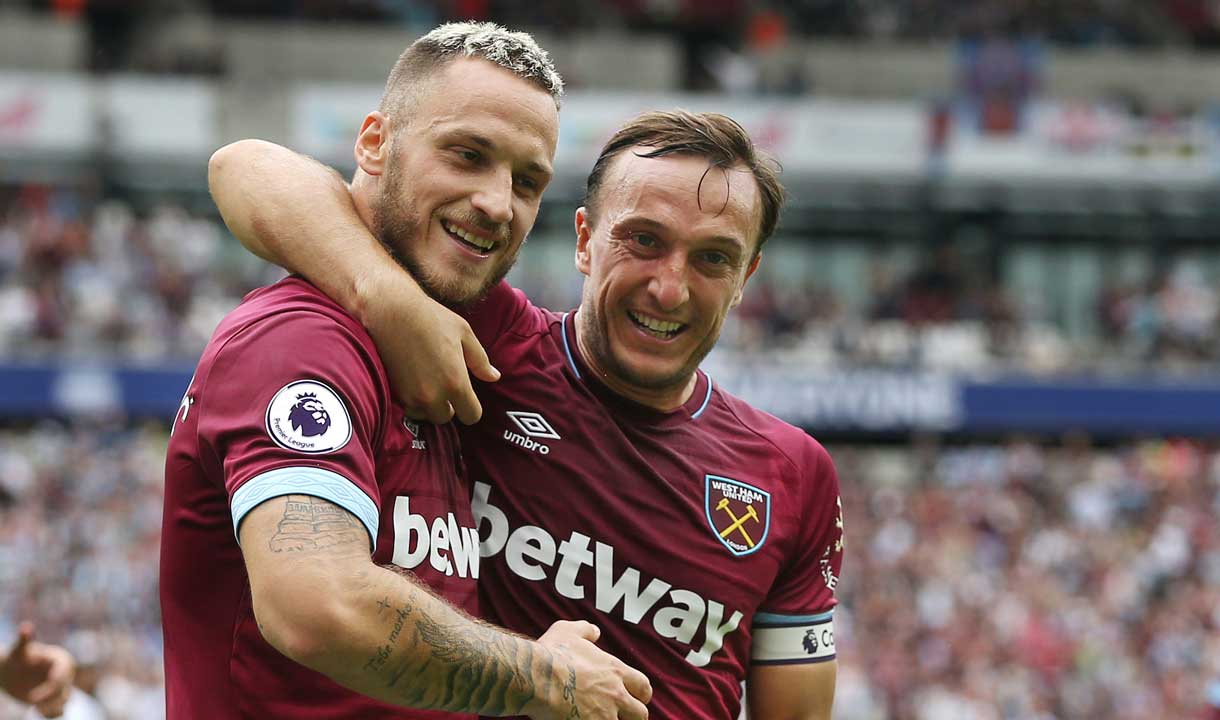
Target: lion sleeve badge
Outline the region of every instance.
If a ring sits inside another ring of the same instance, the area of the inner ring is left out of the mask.
[[[266,414],[266,427],[271,438],[280,446],[290,450],[310,454],[323,454],[337,451],[348,443],[352,435],[352,424],[348,410],[337,392],[324,383],[314,380],[298,380],[286,385],[275,394],[268,406]]]

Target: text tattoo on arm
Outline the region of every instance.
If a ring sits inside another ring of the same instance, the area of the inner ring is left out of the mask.
[[[567,718],[571,720],[581,717],[576,700],[576,692],[577,680],[575,668],[569,668],[569,676],[563,687],[563,696],[565,701],[569,702],[571,706]]]

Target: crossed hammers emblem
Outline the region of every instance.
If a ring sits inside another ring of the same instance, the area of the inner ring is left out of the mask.
[[[740,517],[736,516],[729,507],[730,503],[729,498],[721,498],[716,507],[718,511],[724,510],[734,522],[720,533],[720,538],[726,538],[735,531],[740,532],[751,549],[756,545],[744,526],[745,522],[751,519],[758,523],[759,518],[752,504],[747,505],[746,513]]]

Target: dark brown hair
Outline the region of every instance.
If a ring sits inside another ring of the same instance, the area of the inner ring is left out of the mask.
[[[707,158],[710,169],[717,166],[726,169],[742,166],[751,172],[759,190],[762,206],[756,255],[775,230],[785,198],[785,191],[779,179],[781,168],[777,160],[757,147],[743,127],[733,119],[718,113],[695,113],[684,110],[647,112],[638,116],[620,129],[604,146],[587,179],[584,203],[592,219],[596,217],[595,205],[606,173],[614,158],[629,148],[643,146],[651,149],[635,153],[640,157],[656,158],[672,155],[689,155]]]

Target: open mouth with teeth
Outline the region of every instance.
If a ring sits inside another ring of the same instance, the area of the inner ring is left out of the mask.
[[[626,314],[636,326],[648,334],[660,339],[671,339],[685,330],[688,326],[678,322],[658,320],[629,310]]]
[[[443,219],[441,223],[443,229],[452,237],[473,251],[479,254],[487,254],[495,247],[496,243],[494,239],[482,237],[469,232]]]

